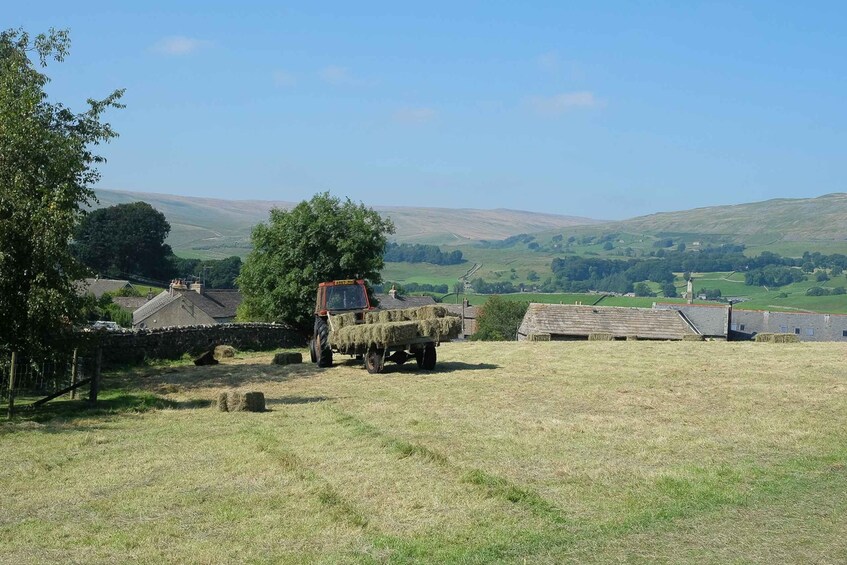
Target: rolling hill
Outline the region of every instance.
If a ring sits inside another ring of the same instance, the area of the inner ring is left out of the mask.
[[[273,207],[290,208],[296,203],[281,201],[225,200],[150,193],[98,190],[99,207],[139,201],[145,201],[164,214],[172,226],[168,242],[177,253],[184,256],[224,257],[232,255],[246,255],[249,250],[250,231],[255,224],[267,220],[269,211]],[[567,228],[578,225],[593,225],[601,222],[586,218],[501,209],[493,210],[373,206],[377,211],[393,220],[396,226],[395,239],[400,242],[444,244],[460,244],[486,239],[502,239],[517,233],[529,233]]]

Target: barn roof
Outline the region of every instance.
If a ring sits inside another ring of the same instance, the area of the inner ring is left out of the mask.
[[[393,297],[388,294],[375,294],[374,296],[379,302],[377,309],[383,310],[408,308],[436,304],[436,302],[432,296],[395,296]]]
[[[680,340],[686,335],[699,333],[678,311],[640,308],[612,307],[531,303],[518,331],[519,335],[526,336],[532,333],[543,333],[561,336],[584,337],[594,333],[609,333],[616,337],[621,338],[633,335],[643,339]]]
[[[115,292],[124,288],[132,287],[131,283],[127,280],[122,280],[99,278],[87,278],[78,282],[77,286],[79,294],[91,294],[99,299],[104,294],[108,292]]]

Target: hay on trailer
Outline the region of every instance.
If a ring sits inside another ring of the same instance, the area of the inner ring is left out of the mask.
[[[547,333],[531,333],[527,335],[527,341],[540,342],[546,342],[551,341],[551,334]]]
[[[228,405],[227,397],[228,395],[226,391],[218,393],[216,405],[219,411],[225,412],[229,410]]]
[[[271,363],[275,365],[280,365],[297,364],[302,363],[302,354],[298,352],[280,352],[275,355]]]
[[[591,333],[587,336],[589,341],[610,341],[614,340],[614,335],[611,333],[599,332]]]
[[[242,393],[238,391],[231,391],[219,394],[219,410],[224,411],[220,408],[221,404],[221,395],[227,396],[225,400],[227,411],[232,412],[242,411],[261,412],[265,411],[265,398],[263,392],[252,392]]]
[[[380,310],[368,312],[365,317],[366,324],[391,322],[416,321],[437,318],[444,318],[448,313],[446,307],[435,305],[426,305],[412,308],[389,310]]]
[[[403,321],[405,322],[394,322],[363,324],[345,327],[337,331],[331,332],[329,336],[331,346],[344,349],[357,345],[371,345],[384,346],[389,344],[406,342],[415,339],[418,334],[417,322]]]
[[[461,333],[462,325],[462,319],[458,316],[451,315],[443,317],[423,319],[416,322],[418,327],[418,337],[430,337],[434,338],[438,341],[442,341],[456,338]]]
[[[683,341],[705,341],[705,336],[698,334],[684,334],[682,338]]]
[[[332,331],[338,330],[342,328],[356,324],[356,312],[351,312],[347,313],[334,315],[330,314],[329,317],[329,324]]]

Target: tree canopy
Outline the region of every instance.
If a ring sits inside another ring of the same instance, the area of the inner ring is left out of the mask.
[[[528,308],[529,303],[524,301],[512,301],[496,295],[489,298],[479,313],[477,319],[477,329],[472,339],[484,341],[512,341],[516,339],[518,330]]]
[[[278,209],[271,210],[269,222],[257,224],[252,233],[253,250],[245,261],[237,282],[244,298],[238,316],[243,319],[286,322],[306,331],[312,327],[317,284],[324,281],[353,278],[363,278],[373,283],[381,282],[380,272],[384,265],[383,255],[387,244],[386,235],[394,233],[394,224],[363,204],[356,204],[348,199],[343,201],[325,192],[299,204],[289,211]]]
[[[31,354],[39,353],[61,331],[68,328],[81,312],[74,282],[82,276],[83,269],[70,252],[70,239],[82,213],[82,207],[95,197],[89,186],[100,178],[95,165],[104,159],[93,152],[93,147],[117,136],[109,124],[101,122],[102,114],[110,107],[123,107],[118,103],[123,91],[117,90],[101,100],[88,100],[89,109],[76,114],[62,104],[49,102],[44,88],[50,79],[35,66],[45,67],[50,59],[61,62],[68,53],[69,39],[67,32],[50,29],[49,33],[32,37],[22,30],[0,31],[0,310],[4,317],[0,330],[0,348]]]
[[[170,278],[173,270],[169,257],[172,253],[170,246],[164,243],[170,229],[170,225],[163,214],[145,202],[133,202],[95,210],[85,215],[75,233],[74,252],[83,263],[101,275],[108,277],[119,277],[138,276],[161,280]]]

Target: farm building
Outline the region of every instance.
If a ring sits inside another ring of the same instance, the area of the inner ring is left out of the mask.
[[[707,338],[721,340],[728,340],[732,311],[731,306],[718,304],[691,304],[669,303],[654,303],[653,308],[663,310],[674,310],[680,312],[697,330],[700,334]]]
[[[375,294],[374,297],[378,302],[377,309],[384,310],[401,309],[436,304],[436,302],[432,296],[404,296],[398,295],[395,289],[391,289],[387,294]]]
[[[476,324],[478,312],[478,307],[471,306],[466,298],[461,304],[455,304],[441,303],[450,313],[458,315],[463,318],[463,323],[462,338],[467,338],[476,333]]]
[[[532,339],[535,335],[550,336],[550,340],[575,340],[588,339],[593,335],[607,335],[614,339],[623,339],[635,337],[646,340],[681,340],[688,336],[697,336],[701,334],[681,312],[675,310],[636,308],[531,303],[518,330],[518,340]]]
[[[133,288],[131,283],[127,280],[123,280],[99,278],[86,278],[76,283],[77,287],[77,291],[79,295],[91,294],[98,299],[107,293],[113,293],[121,290],[125,288]]]
[[[847,315],[815,313],[811,312],[780,312],[733,309],[731,314],[730,333],[730,339],[737,340],[753,339],[758,333],[786,333],[796,335],[800,341],[847,341]]]
[[[197,325],[209,325],[232,322],[235,317],[236,310],[242,299],[240,291],[227,289],[205,289],[203,284],[198,282],[187,284],[182,281],[173,281],[168,288],[133,312],[133,328],[154,328]]]

